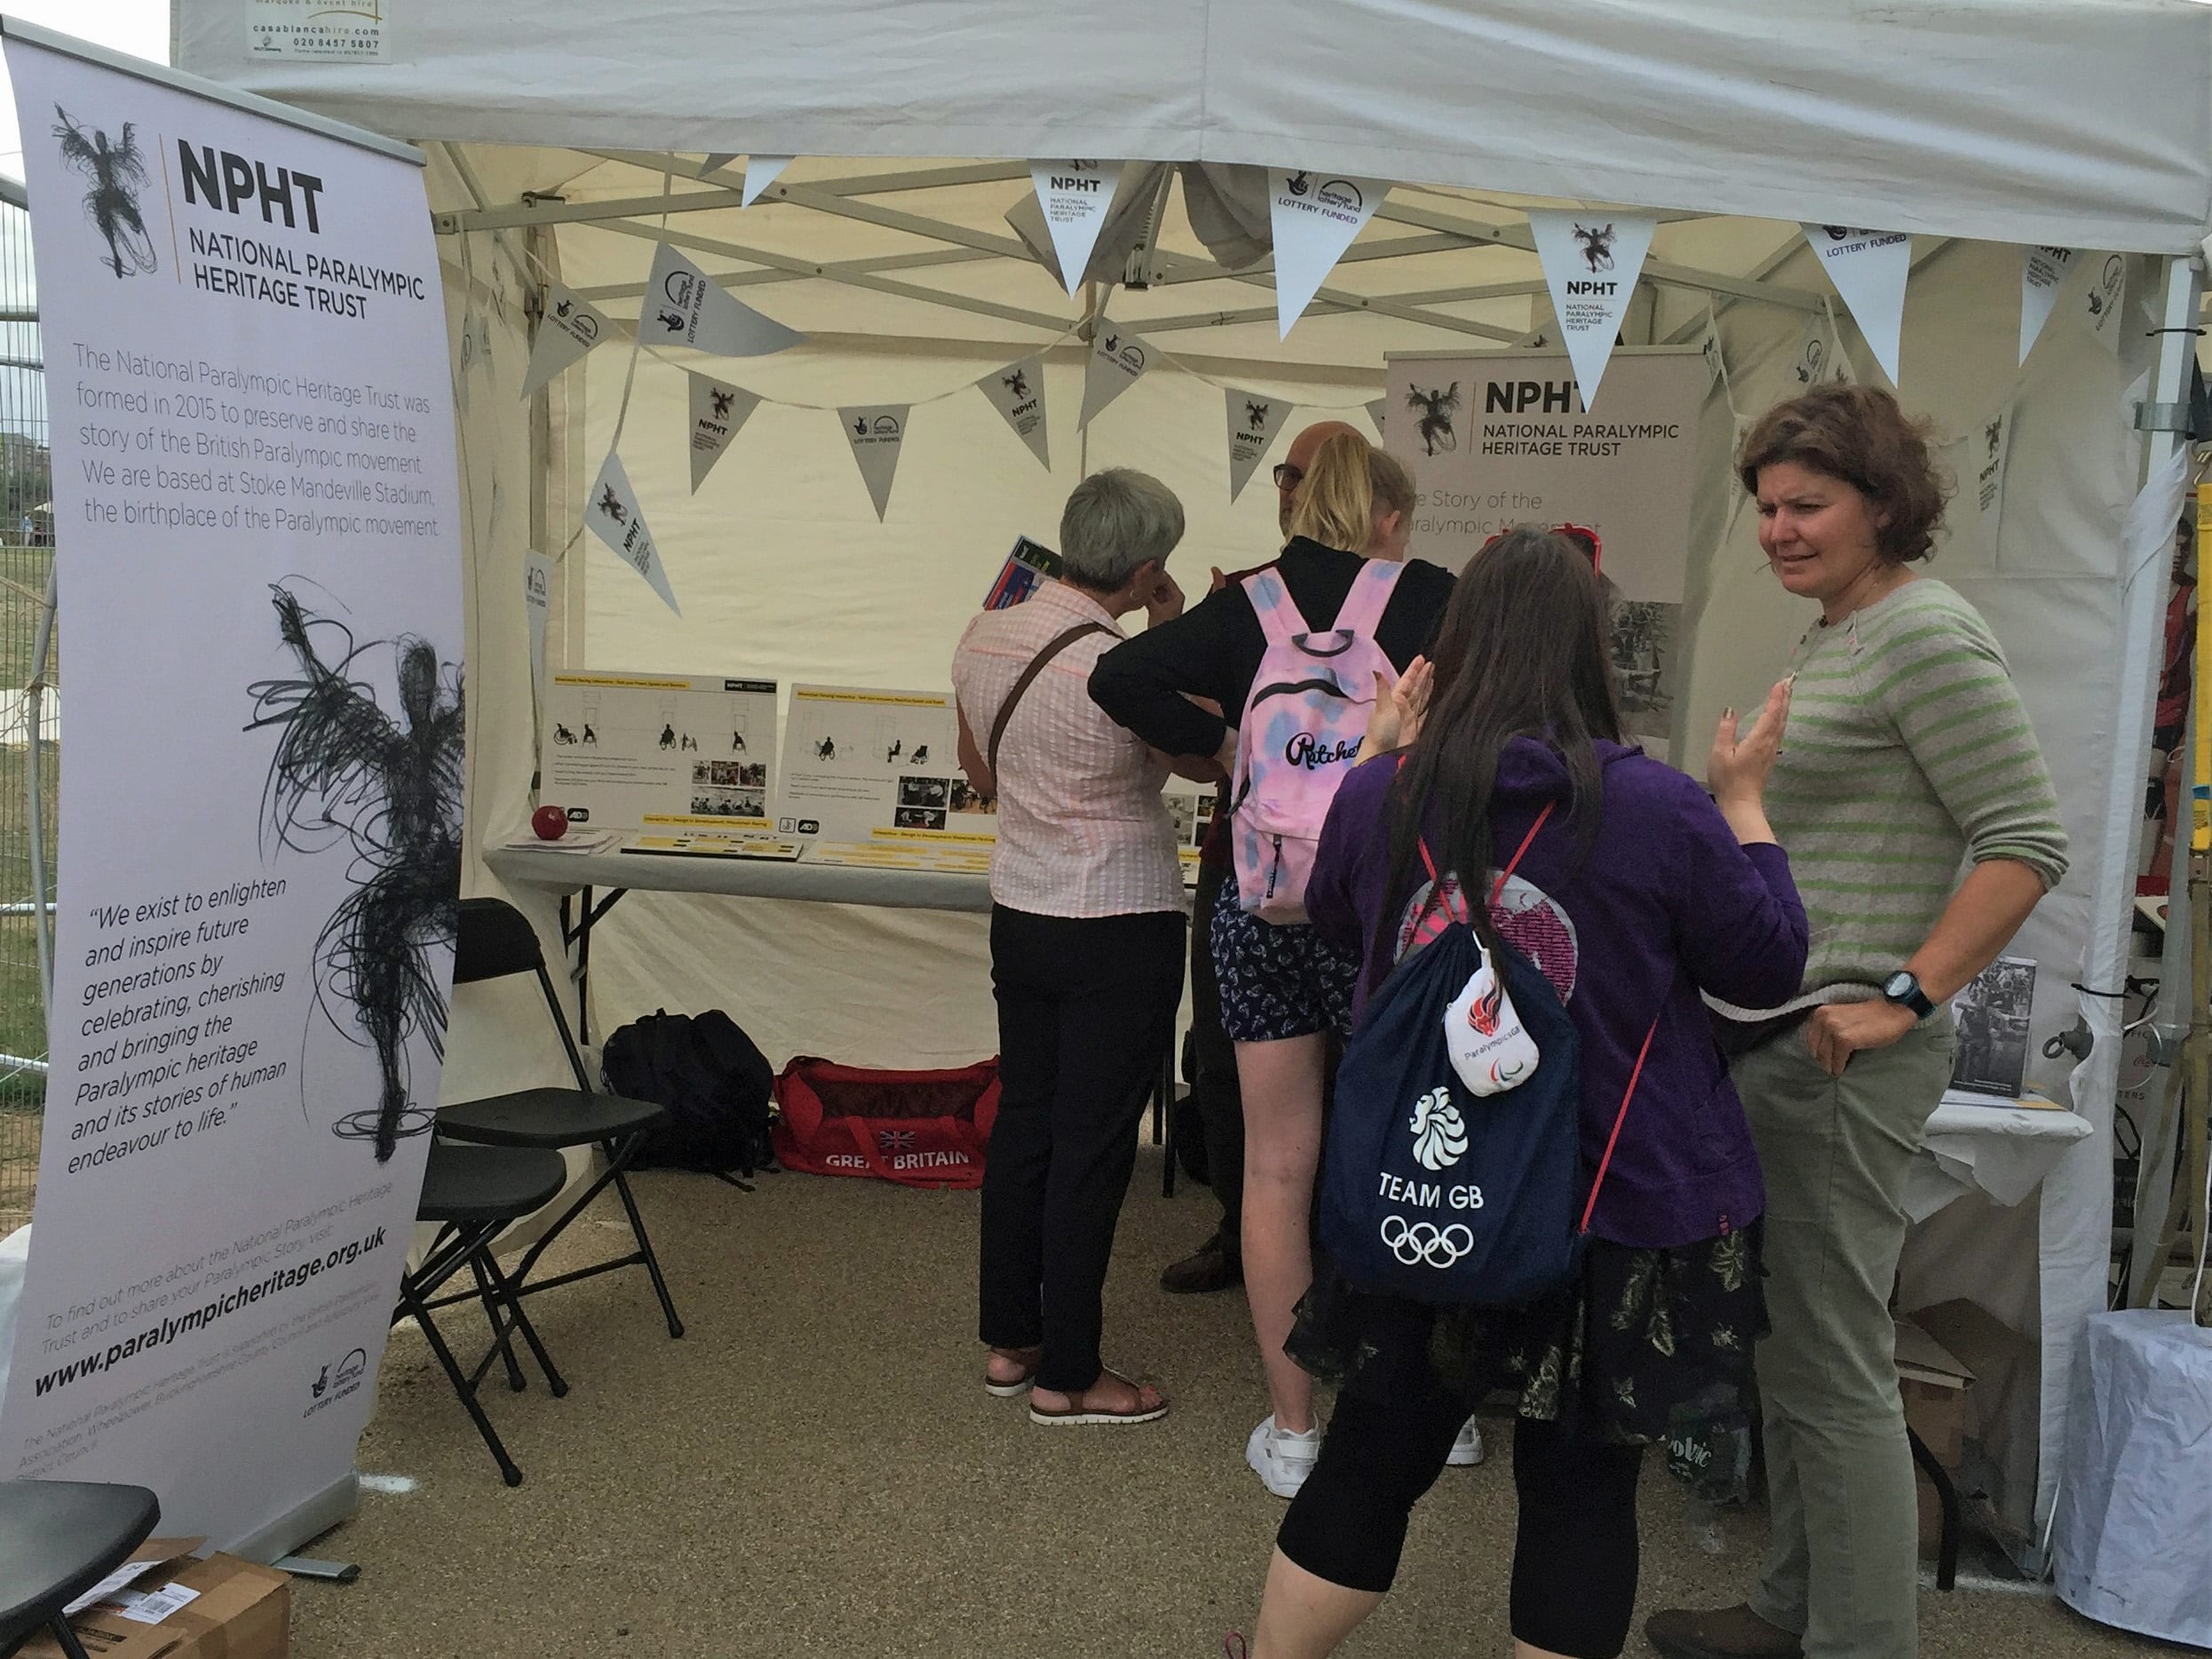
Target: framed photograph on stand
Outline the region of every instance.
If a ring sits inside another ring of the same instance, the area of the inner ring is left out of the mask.
[[[2028,1051],[2031,1013],[2037,964],[2034,959],[2001,957],[1952,998],[1957,1038],[1952,1088],[2017,1099],[2022,1092]]]

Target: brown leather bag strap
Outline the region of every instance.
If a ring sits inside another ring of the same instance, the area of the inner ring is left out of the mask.
[[[1111,634],[1115,631],[1092,621],[1072,627],[1049,641],[1027,665],[998,711],[988,739],[987,763],[995,787],[999,749],[1013,711],[1032,683],[1056,655],[1082,638],[1091,633]]]

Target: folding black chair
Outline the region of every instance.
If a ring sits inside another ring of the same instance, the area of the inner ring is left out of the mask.
[[[12,1655],[42,1629],[51,1634],[68,1659],[87,1659],[63,1611],[66,1606],[120,1566],[153,1531],[161,1512],[155,1493],[136,1486],[35,1480],[0,1481],[0,1655]]]
[[[404,1275],[393,1322],[413,1317],[511,1488],[524,1478],[488,1419],[477,1397],[480,1385],[495,1358],[504,1356],[511,1387],[520,1391],[526,1383],[511,1346],[511,1335],[519,1330],[558,1398],[568,1391],[524,1312],[511,1280],[500,1267],[491,1246],[506,1226],[543,1208],[557,1195],[567,1180],[566,1160],[551,1149],[473,1146],[432,1141],[416,1218],[441,1227],[420,1266]],[[492,1325],[493,1346],[472,1373],[464,1374],[432,1316],[432,1306],[464,1299],[480,1299]],[[464,1267],[471,1270],[477,1286],[474,1295],[433,1300],[437,1290]]]
[[[664,1107],[593,1090],[561,1009],[535,932],[516,909],[498,899],[477,898],[461,902],[454,978],[456,985],[533,972],[536,977],[577,1084],[577,1088],[533,1088],[444,1107],[438,1113],[437,1131],[446,1139],[491,1146],[553,1149],[597,1145],[606,1155],[606,1168],[527,1251],[511,1275],[514,1295],[525,1296],[630,1266],[646,1266],[672,1338],[685,1333],[625,1174],[648,1131],[665,1121]],[[543,1253],[610,1183],[626,1211],[637,1248],[623,1256],[532,1282],[529,1274]],[[434,1307],[464,1298],[456,1296],[432,1304]]]

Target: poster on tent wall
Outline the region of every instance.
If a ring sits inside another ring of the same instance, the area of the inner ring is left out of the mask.
[[[1493,534],[1518,524],[1574,524],[1596,530],[1602,543],[1602,572],[1613,596],[1613,645],[1629,729],[1656,744],[1669,731],[1681,671],[1680,621],[1686,579],[1698,425],[1711,385],[1701,351],[1691,347],[1616,350],[1606,370],[1602,412],[1584,409],[1570,358],[1562,351],[1390,354],[1386,359],[1384,448],[1411,470],[1418,491],[1409,554],[1458,570]]]
[[[288,1522],[343,1514],[414,1216],[438,1089],[462,851],[461,511],[441,284],[418,166],[377,139],[353,144],[32,43],[11,30],[5,51],[20,114],[52,400],[61,645],[70,666],[69,751],[62,773],[50,1074],[31,1248],[0,1435],[0,1474],[149,1485],[172,1532],[282,1546]]]

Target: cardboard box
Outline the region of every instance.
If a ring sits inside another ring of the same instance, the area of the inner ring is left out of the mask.
[[[218,1552],[201,1560],[188,1554],[200,1540],[149,1540],[131,1559],[145,1565],[133,1587],[144,1591],[174,1583],[198,1593],[194,1599],[153,1624],[125,1618],[112,1604],[98,1603],[72,1615],[71,1625],[90,1659],[288,1659],[289,1649],[289,1578],[282,1572]],[[43,1631],[19,1650],[23,1659],[63,1659],[59,1644]]]
[[[1896,1361],[1907,1424],[1945,1468],[1956,1475],[1962,1460],[1966,1411],[1966,1392],[1975,1380],[1973,1372],[1927,1332],[1916,1325],[1896,1320]],[[1941,1503],[1931,1482],[1916,1471],[1920,1548],[1923,1554],[1933,1554],[1939,1540],[1942,1518]]]

